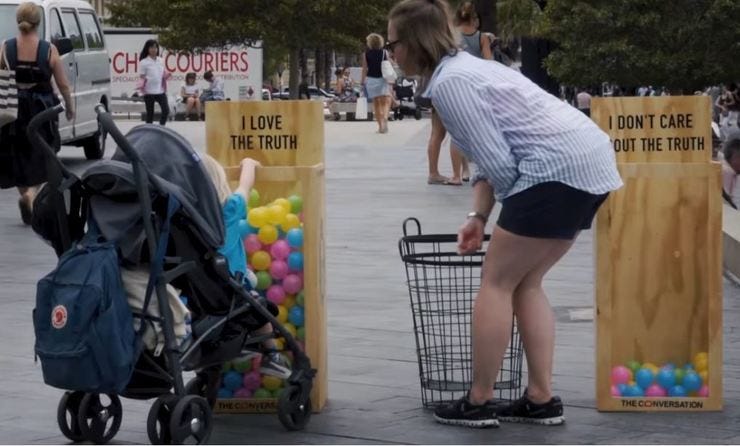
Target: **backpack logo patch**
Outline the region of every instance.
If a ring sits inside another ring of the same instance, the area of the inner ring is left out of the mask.
[[[63,329],[66,325],[68,316],[66,307],[62,305],[58,305],[52,310],[51,317],[52,321],[52,326],[56,329]]]

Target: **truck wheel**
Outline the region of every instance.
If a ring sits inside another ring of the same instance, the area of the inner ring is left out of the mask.
[[[98,122],[98,131],[90,137],[85,139],[82,144],[85,156],[89,160],[98,160],[103,158],[105,150],[105,142],[107,135],[103,130],[101,124]]]

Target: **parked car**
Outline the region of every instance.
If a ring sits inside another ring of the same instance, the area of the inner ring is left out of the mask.
[[[63,113],[59,118],[59,128],[62,145],[82,146],[87,159],[100,159],[104,156],[106,136],[98,123],[95,106],[100,103],[108,107],[109,103],[111,78],[109,58],[99,20],[93,7],[87,2],[79,0],[35,0],[43,12],[42,21],[39,25],[40,38],[50,41],[58,48],[74,96],[76,115],[74,121],[68,121]],[[16,9],[22,0],[0,0],[0,41],[17,35]]]
[[[336,96],[316,86],[308,86],[309,95],[311,100],[321,100],[325,102],[329,101],[335,98]],[[273,94],[273,99],[283,99],[285,100],[290,99],[290,92],[289,87],[283,87],[282,91]]]

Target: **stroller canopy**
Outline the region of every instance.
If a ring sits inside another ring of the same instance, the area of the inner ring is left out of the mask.
[[[181,204],[185,214],[193,224],[205,242],[215,249],[222,246],[224,238],[224,228],[221,205],[213,184],[202,165],[200,157],[187,141],[175,132],[161,126],[143,125],[132,129],[126,137],[153,176],[149,185],[150,193],[162,196],[174,195]],[[118,240],[125,258],[136,263],[144,241],[141,209],[138,200],[132,165],[119,147],[111,160],[98,162],[84,172],[81,179],[93,192],[90,201],[90,209],[103,235],[110,240]]]

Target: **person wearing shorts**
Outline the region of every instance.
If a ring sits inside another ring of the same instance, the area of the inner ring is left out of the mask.
[[[543,424],[560,424],[564,421],[562,401],[552,394],[552,371],[555,329],[554,316],[542,286],[544,275],[569,251],[580,231],[590,228],[595,214],[610,192],[622,187],[609,137],[581,112],[543,90],[518,72],[496,62],[481,59],[459,50],[451,24],[448,4],[443,0],[403,0],[392,9],[389,16],[387,48],[406,75],[417,75],[427,79],[426,88],[422,95],[429,98],[453,141],[479,170],[473,177],[473,208],[458,233],[458,251],[462,254],[473,252],[481,248],[486,225],[496,199],[502,202],[502,211],[494,227],[483,265],[481,287],[475,299],[472,318],[473,382],[466,396],[435,411],[434,417],[440,423],[479,427],[498,426],[499,420]],[[511,338],[512,311],[516,316],[528,363],[528,388],[520,399],[503,406],[492,403],[494,384]]]

